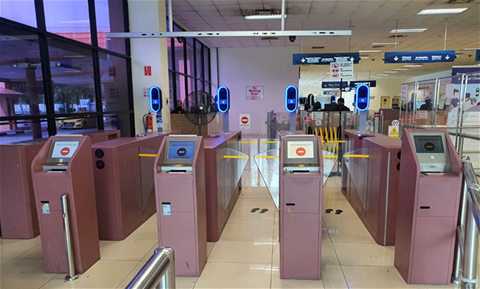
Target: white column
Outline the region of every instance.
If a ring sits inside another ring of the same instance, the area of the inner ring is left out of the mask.
[[[162,114],[164,130],[168,130],[171,128],[170,121],[169,88],[168,65],[167,39],[131,39],[133,85],[134,101],[135,123],[136,134],[144,133],[143,117],[149,110],[148,89],[152,86],[157,86],[162,90],[163,102]],[[130,32],[159,31],[166,31],[166,8],[164,0],[128,0],[129,12]],[[151,66],[151,76],[145,76],[144,70],[146,66]]]

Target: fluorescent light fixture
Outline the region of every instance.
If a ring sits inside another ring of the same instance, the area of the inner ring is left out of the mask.
[[[480,48],[464,48],[463,51],[471,51],[480,50]]]
[[[365,56],[361,56],[360,59],[368,59],[371,57]]]
[[[384,71],[384,73],[389,74],[399,73],[397,72],[399,71]]]
[[[406,65],[403,67],[412,68],[416,67],[420,67],[423,65]]]
[[[388,76],[388,74],[376,74],[376,76]]]
[[[417,28],[415,29],[393,29],[389,32],[392,34],[411,33],[419,33],[423,32],[427,30],[427,28]]]
[[[359,53],[377,53],[382,52],[382,50],[359,50]]]
[[[386,43],[372,43],[373,46],[382,45],[398,45],[401,43],[399,42],[388,42]]]
[[[399,71],[406,71],[409,69],[405,68],[396,68],[392,70]]]
[[[266,20],[277,19],[281,19],[281,14],[267,14],[263,15],[260,14],[256,15],[246,15],[245,18],[247,20]],[[285,14],[285,18],[287,18],[287,14]]]
[[[88,20],[71,20],[59,21],[59,23],[66,24],[73,24],[84,23],[88,23],[91,21],[87,19]]]
[[[425,9],[416,14],[419,15],[427,15],[446,14],[458,14],[463,12],[469,8],[445,8],[443,9]]]

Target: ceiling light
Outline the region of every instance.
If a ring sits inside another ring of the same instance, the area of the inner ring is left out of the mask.
[[[427,28],[418,28],[416,29],[393,29],[389,32],[392,34],[399,33],[419,33],[423,32],[427,30]]]
[[[480,50],[480,48],[465,48],[462,50],[467,51],[471,51]]]
[[[397,71],[384,71],[384,73],[390,74],[397,73],[399,72]]]
[[[388,74],[376,74],[376,76],[388,76]]]
[[[382,50],[359,50],[359,53],[377,53],[382,52]]]
[[[399,42],[388,42],[386,43],[372,43],[373,46],[384,45],[397,45],[401,43]]]
[[[370,57],[368,56],[360,56],[360,59],[367,59]]]
[[[396,68],[392,70],[401,71],[406,71],[409,69],[405,68]]]
[[[463,12],[469,8],[445,8],[443,9],[425,9],[416,14],[419,15],[426,15],[445,14],[458,14]]]
[[[406,65],[403,67],[411,67],[409,68],[416,67],[420,67],[423,65]]]
[[[262,15],[258,14],[260,15],[246,15],[245,18],[247,20],[266,20],[277,19],[281,19],[281,14],[268,14]],[[285,14],[285,18],[287,18],[287,14]]]

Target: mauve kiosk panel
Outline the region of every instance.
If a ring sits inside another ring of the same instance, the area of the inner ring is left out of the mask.
[[[321,279],[322,216],[323,186],[323,160],[321,146],[321,137],[295,135],[282,137],[280,148],[280,210],[279,214],[280,256],[280,279],[306,279],[317,280]]]
[[[68,269],[64,230],[61,205],[61,195],[67,195],[73,249],[76,273],[85,273],[100,257],[93,171],[93,167],[91,155],[91,141],[89,137],[83,136],[55,136],[49,138],[32,162],[32,178],[40,229],[45,268],[46,273],[67,273]]]
[[[214,242],[218,241],[240,194],[241,187],[237,182],[235,174],[226,174],[225,169],[225,158],[217,158],[222,149],[229,148],[238,150],[239,144],[241,137],[241,132],[231,132],[228,134],[222,134],[217,138],[204,138],[206,184],[207,220],[207,237],[208,242]],[[231,198],[227,206],[224,206],[225,201],[223,197],[230,194]],[[235,163],[231,162],[232,167],[228,168],[232,172],[236,171]],[[234,188],[234,192],[225,192],[225,188]],[[231,177],[226,180],[226,175]],[[219,182],[225,182],[220,185]]]
[[[164,139],[155,160],[155,170],[152,170],[156,178],[155,184],[159,242],[159,246],[165,246],[172,247],[175,251],[175,272],[177,276],[194,277],[199,277],[207,261],[207,227],[205,181],[205,163],[203,143],[202,137],[192,136],[169,136]]]
[[[399,185],[397,221],[395,247],[395,266],[407,283],[412,284],[445,285],[450,284],[454,254],[456,230],[462,182],[462,164],[450,139],[448,132],[444,130],[405,130],[402,139],[402,150]]]
[[[39,235],[39,231],[36,207],[34,204],[34,197],[31,173],[31,167],[32,161],[48,139],[38,139],[34,140],[0,145],[0,180],[9,180],[0,182],[0,225],[3,239],[28,239],[33,238]],[[90,137],[92,144],[105,141],[111,139],[120,138],[120,131],[116,130],[108,131],[99,131],[86,132],[81,134]]]
[[[100,240],[123,240],[140,226],[156,212],[155,201],[154,177],[153,173],[155,156],[164,137],[174,132],[169,131],[162,133],[153,133],[140,137],[132,137],[116,139],[93,145],[92,150],[95,180],[96,201],[97,205],[99,234]]]

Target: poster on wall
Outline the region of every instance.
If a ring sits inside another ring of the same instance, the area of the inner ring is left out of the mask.
[[[239,125],[240,129],[250,129],[250,122],[251,124],[250,114],[240,114],[239,117]]]
[[[408,86],[407,84],[403,84],[402,86],[401,84],[401,100],[404,101],[408,101]]]
[[[246,86],[246,100],[263,100],[264,94],[264,87],[262,86]]]

